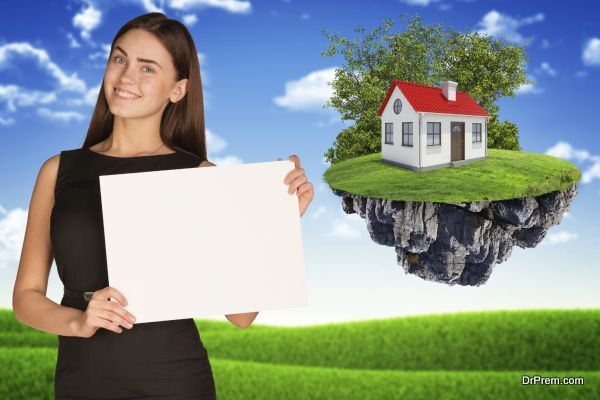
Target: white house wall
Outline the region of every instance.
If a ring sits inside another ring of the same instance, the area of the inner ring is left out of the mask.
[[[423,146],[421,160],[421,167],[428,167],[451,162],[451,137],[450,130],[451,122],[465,122],[465,160],[476,158],[485,157],[485,144],[487,139],[486,124],[486,118],[481,116],[472,116],[445,114],[437,114],[423,113],[421,132],[423,140]],[[427,122],[441,122],[441,134],[440,145],[430,146],[427,145]],[[472,143],[472,123],[482,123],[482,142]]]
[[[398,87],[395,88],[381,115],[381,144],[381,154],[383,159],[394,161],[404,164],[417,167],[419,166],[419,117],[413,108]],[[413,147],[402,146],[402,122],[413,122]],[[385,143],[385,123],[393,122],[393,145]],[[395,114],[393,110],[394,101],[400,97],[402,104],[402,109],[400,114]]]

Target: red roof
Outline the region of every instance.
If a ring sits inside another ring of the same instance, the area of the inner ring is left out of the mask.
[[[385,99],[377,114],[381,116],[396,86],[400,89],[411,105],[417,112],[429,112],[449,114],[490,116],[467,92],[456,91],[456,101],[449,101],[444,96],[441,87],[434,87],[401,80],[393,80]]]

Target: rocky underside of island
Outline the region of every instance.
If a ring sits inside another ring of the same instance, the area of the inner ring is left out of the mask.
[[[406,273],[413,274],[427,280],[449,284],[479,286],[487,281],[495,264],[503,262],[510,257],[514,245],[524,248],[531,248],[538,245],[551,227],[560,223],[563,215],[569,209],[578,187],[574,184],[565,189],[538,196],[506,200],[451,203],[401,201],[361,196],[332,188],[334,194],[342,197],[342,208],[348,214],[356,213],[365,220],[371,238],[378,244],[395,247],[398,261]]]

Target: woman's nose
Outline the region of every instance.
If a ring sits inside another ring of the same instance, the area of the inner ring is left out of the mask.
[[[121,81],[124,83],[135,83],[137,79],[135,73],[134,67],[130,64],[124,68],[122,73],[121,76]]]

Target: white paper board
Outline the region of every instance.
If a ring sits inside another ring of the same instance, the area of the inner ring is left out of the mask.
[[[136,316],[136,323],[149,322],[308,306],[308,299],[297,194],[288,194],[284,178],[294,167],[292,160],[279,161],[108,175],[100,175],[100,183],[109,283],[125,295],[129,303],[126,309]]]

